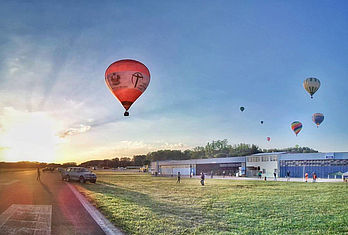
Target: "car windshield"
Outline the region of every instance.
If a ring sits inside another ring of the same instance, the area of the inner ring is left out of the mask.
[[[89,170],[85,168],[81,168],[77,171],[84,172],[89,172]]]

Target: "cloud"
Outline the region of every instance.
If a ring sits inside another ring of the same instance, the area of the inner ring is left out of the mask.
[[[147,153],[159,150],[183,150],[191,148],[183,143],[171,143],[158,141],[154,142],[132,141],[125,140],[121,141],[111,144],[113,145],[108,145],[91,148],[86,148],[84,152],[80,152],[75,156],[79,162],[86,161],[92,159],[99,159],[121,157],[131,157],[135,155],[147,154]]]
[[[71,136],[84,133],[90,130],[91,128],[91,126],[82,124],[80,124],[79,127],[70,128],[64,131],[64,132],[58,135],[62,138],[68,137],[66,136]]]

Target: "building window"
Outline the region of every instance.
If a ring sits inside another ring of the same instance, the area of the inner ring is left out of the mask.
[[[267,156],[262,156],[262,161],[264,162],[269,161],[269,157]]]

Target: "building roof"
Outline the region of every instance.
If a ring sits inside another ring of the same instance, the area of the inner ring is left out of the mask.
[[[158,161],[159,165],[169,165],[188,164],[213,164],[230,163],[234,163],[245,162],[245,157],[230,157],[226,158],[217,158],[199,159],[180,160],[174,160]]]
[[[322,153],[318,152],[320,153],[293,153],[283,154],[281,155],[279,160],[311,160],[330,159],[348,159],[348,152],[338,152]]]
[[[251,155],[253,156],[259,156],[272,155],[276,155],[285,154],[288,152],[272,152],[270,153],[261,153]]]

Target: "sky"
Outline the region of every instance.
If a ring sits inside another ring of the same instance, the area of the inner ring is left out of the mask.
[[[150,1],[131,1],[60,1],[56,2],[22,1],[2,1],[0,9],[0,161],[13,161],[26,160],[52,162],[81,162],[93,159],[103,159],[143,154],[160,149],[190,149],[196,146],[204,146],[208,141],[226,139],[232,144],[245,143],[256,144],[262,148],[283,148],[297,145],[310,147],[323,152],[348,151],[348,1]],[[131,108],[129,117],[123,117],[124,109],[107,88],[104,78],[105,69],[115,61],[128,58],[140,61],[150,69],[151,80],[147,89]],[[301,84],[308,77],[315,77],[321,80],[321,86],[312,100]],[[312,113],[323,112],[325,119],[318,129],[312,121]],[[304,127],[296,138],[289,125],[294,121],[301,121]],[[246,107],[244,113],[239,110],[240,106]]]

